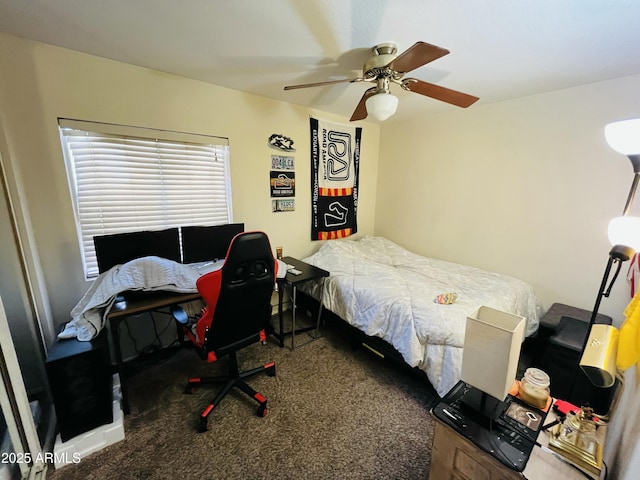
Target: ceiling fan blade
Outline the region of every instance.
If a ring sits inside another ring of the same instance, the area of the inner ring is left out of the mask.
[[[365,119],[368,115],[366,107],[366,100],[376,92],[376,88],[374,87],[366,90],[355,109],[349,121],[353,121]]]
[[[450,53],[449,50],[424,42],[419,41],[394,59],[388,66],[399,73],[403,74],[413,70]]]
[[[420,80],[411,78],[402,81],[402,85],[403,89],[439,100],[454,105],[465,108],[476,102],[479,98],[477,97]]]
[[[363,81],[366,79],[359,77],[351,78],[336,80],[327,81],[312,83],[296,85],[285,86],[283,90],[289,90],[305,88],[344,83],[353,83]]]

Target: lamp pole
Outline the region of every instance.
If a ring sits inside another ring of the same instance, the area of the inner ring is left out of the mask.
[[[609,257],[594,306],[581,351],[583,352],[587,344],[592,327],[596,320],[601,301],[603,297],[609,297],[612,287],[616,280],[621,269],[622,263],[632,258],[635,253],[633,248],[623,245],[614,245],[609,253]],[[640,155],[628,155],[634,170],[634,177],[632,183],[625,205],[622,216],[627,216],[634,199],[637,188],[640,183]],[[612,267],[615,262],[617,265],[616,271],[607,289],[607,282],[609,278]]]
[[[592,344],[589,343],[596,321],[600,304],[603,297],[608,297],[612,287],[620,271],[622,263],[632,258],[635,254],[635,249],[640,249],[640,218],[631,216],[629,214],[640,180],[640,118],[609,123],[605,128],[605,138],[612,149],[627,156],[633,165],[634,177],[621,217],[612,219],[609,225],[609,240],[614,244],[609,254],[609,258],[592,313],[582,348],[579,364],[589,380],[594,386],[607,388],[616,384],[615,373],[611,373],[611,365],[616,363],[609,351],[606,355],[606,359],[601,357],[603,345],[607,349],[618,340],[612,340],[611,334],[605,339],[599,325]],[[618,266],[607,288],[607,284],[614,262]],[[595,352],[589,352],[589,358],[585,359],[587,352],[592,346]],[[575,374],[573,390],[579,375]],[[593,359],[599,355],[598,360]]]

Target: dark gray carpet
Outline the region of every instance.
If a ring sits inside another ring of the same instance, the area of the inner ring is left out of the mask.
[[[277,377],[260,374],[251,378],[248,382],[268,399],[269,413],[264,419],[255,415],[257,404],[238,392],[231,393],[209,417],[209,431],[196,434],[197,416],[216,393],[210,388],[200,388],[192,396],[182,393],[188,376],[221,374],[227,359],[211,364],[203,363],[192,350],[182,350],[165,362],[145,368],[128,380],[132,413],[125,417],[125,439],[83,459],[78,463],[47,472],[48,479],[212,479],[422,479],[428,478],[433,428],[428,409],[438,400],[430,385],[410,372],[363,350],[352,350],[348,341],[341,333],[324,330],[325,337],[292,351],[278,346],[272,340],[265,346],[256,344],[239,353],[240,367],[247,369],[274,359],[277,366]]]

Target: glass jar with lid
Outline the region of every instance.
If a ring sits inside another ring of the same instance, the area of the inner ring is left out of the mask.
[[[550,380],[548,375],[542,370],[535,368],[527,368],[521,380],[519,395],[522,400],[531,405],[537,408],[544,409],[547,405],[550,393],[549,384],[550,386]]]

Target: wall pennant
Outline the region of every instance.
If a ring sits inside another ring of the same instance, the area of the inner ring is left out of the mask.
[[[346,237],[357,232],[357,206],[360,151],[362,128],[328,122],[311,117],[310,122],[311,144],[311,171],[312,219],[311,240],[322,240]]]

